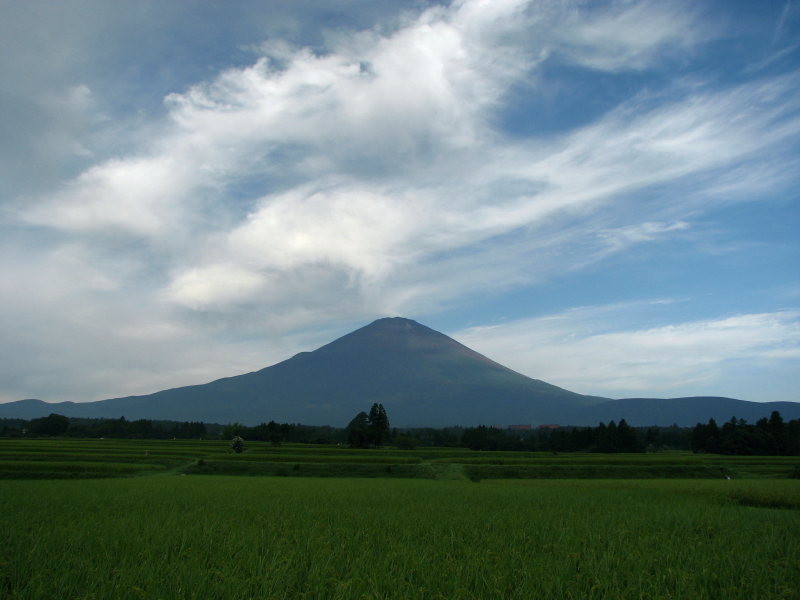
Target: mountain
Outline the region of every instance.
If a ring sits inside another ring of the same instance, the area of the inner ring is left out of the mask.
[[[177,388],[146,395],[83,403],[48,404],[30,400],[0,405],[0,416],[32,417],[53,412],[78,417],[114,417],[189,420],[226,423],[235,421],[252,424],[268,421],[344,426],[360,411],[368,410],[374,401],[384,405],[394,426],[435,426],[548,422],[557,419],[564,407],[588,406],[607,399],[577,394],[519,374],[473,351],[452,339],[412,320],[387,317],[374,322],[311,352],[305,352],[265,369],[200,385]]]
[[[314,351],[302,353],[265,369],[200,385],[176,388],[151,394],[84,403],[61,402],[52,404],[31,399],[0,405],[0,417],[31,418],[56,413],[74,417],[144,418],[169,420],[256,424],[267,421],[343,426],[374,402],[383,403],[394,427],[496,424],[542,424],[549,423],[587,425],[625,418],[630,425],[693,425],[711,417],[724,422],[734,415],[751,421],[778,409],[785,418],[800,418],[800,403],[776,403],[780,407],[725,398],[643,399],[610,400],[602,397],[581,395],[516,373],[448,337],[414,321],[401,318],[386,318],[373,322]]]

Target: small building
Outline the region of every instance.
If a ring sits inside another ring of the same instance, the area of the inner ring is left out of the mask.
[[[490,428],[497,429],[502,429],[502,426],[499,424],[494,424],[490,426]]]
[[[532,425],[528,424],[525,424],[521,425],[509,425],[508,428],[510,430],[530,430],[532,429]]]
[[[556,424],[542,424],[537,427],[540,429],[557,429],[561,427],[560,425]]]

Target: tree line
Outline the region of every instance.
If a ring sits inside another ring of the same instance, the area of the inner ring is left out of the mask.
[[[157,439],[206,439],[217,436],[221,433],[221,426],[195,422],[156,421],[145,419],[130,421],[123,416],[118,419],[101,419],[71,418],[53,413],[48,416],[30,420],[16,419],[0,419],[0,437],[12,437],[59,436],[81,438]]]
[[[800,420],[796,419],[785,422],[778,411],[773,411],[769,419],[763,417],[754,424],[749,424],[743,419],[733,418],[719,427],[713,418],[706,425],[697,423],[692,433],[692,451],[697,452],[734,455],[753,455],[796,456],[800,455]]]
[[[348,444],[353,448],[377,448],[394,441],[399,437],[396,429],[392,432],[388,417],[382,404],[374,403],[369,413],[361,412],[353,418],[345,429],[326,426],[307,426],[299,424],[279,423],[272,421],[251,427],[237,423],[226,425],[223,429],[222,438],[227,439],[239,438],[246,440],[263,441],[278,445],[284,442],[328,444]]]
[[[630,427],[624,419],[595,427],[566,427],[525,431],[498,429],[484,426],[472,427],[390,429],[389,419],[383,406],[375,403],[369,413],[361,412],[344,428],[271,422],[252,426],[235,423],[226,425],[191,422],[140,420],[70,418],[55,414],[32,420],[0,419],[0,436],[59,436],[93,438],[158,439],[232,439],[240,436],[243,440],[269,442],[277,445],[284,443],[349,444],[353,449],[392,445],[402,449],[412,449],[419,446],[448,447],[464,447],[479,451],[530,451],[620,453],[673,450],[739,455],[800,455],[800,420],[785,422],[777,411],[753,424],[734,417],[720,427],[714,420],[692,427]]]
[[[636,428],[628,426],[624,419],[617,424],[612,420],[608,425],[600,423],[598,427],[564,427],[553,430],[532,431],[526,435],[482,426],[464,429],[461,435],[461,444],[474,450],[489,451],[536,451],[622,453],[654,451],[667,449],[730,455],[775,455],[800,456],[800,420],[785,422],[778,411],[773,411],[769,419],[763,418],[753,424],[748,424],[745,420],[734,417],[720,427],[712,418],[707,425],[699,423],[694,427],[660,427]]]
[[[542,451],[620,453],[644,452],[646,448],[643,437],[640,432],[629,426],[623,418],[617,425],[613,420],[607,425],[600,423],[598,427],[566,427],[553,430],[539,430],[525,436],[519,434],[509,435],[503,430],[482,426],[464,429],[460,440],[463,445],[473,450],[488,451]]]
[[[342,429],[329,426],[310,426],[299,424],[284,423],[280,424],[273,420],[268,423],[263,422],[256,426],[248,426],[237,423],[225,425],[222,429],[222,439],[228,440],[238,436],[249,441],[263,441],[278,445],[284,442],[295,443],[312,443],[321,444],[346,443],[346,435]]]

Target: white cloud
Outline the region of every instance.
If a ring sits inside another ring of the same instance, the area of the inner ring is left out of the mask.
[[[601,14],[592,19],[580,18],[580,12],[576,9],[574,17],[556,30],[563,52],[573,60],[592,68],[609,71],[633,70],[646,68],[659,59],[665,48],[671,52],[684,51],[699,41],[701,37],[709,39],[713,33],[708,30],[703,31],[687,6],[679,3],[661,3],[641,2],[632,4],[620,3],[607,12]]]
[[[599,232],[599,237],[605,240],[609,245],[609,249],[613,251],[630,245],[634,243],[651,241],[670,233],[689,229],[689,223],[681,221],[667,225],[666,223],[653,222],[647,222],[635,225],[614,229]]]
[[[295,191],[267,200],[264,207],[251,215],[246,223],[232,232],[229,237],[231,248],[245,260],[271,268],[291,269],[307,263],[325,262],[354,269],[368,277],[378,277],[390,269],[393,263],[403,261],[405,252],[414,252],[408,241],[414,238],[419,218],[425,216],[425,208],[403,200],[357,188],[349,189],[345,187],[329,191],[316,191],[309,193]]]
[[[679,395],[687,390],[713,390],[714,395],[727,395],[753,400],[797,400],[796,391],[790,396],[776,394],[761,378],[743,382],[742,373],[749,374],[754,364],[765,371],[772,367],[782,369],[784,377],[800,367],[800,312],[794,311],[739,315],[642,329],[628,328],[633,316],[654,306],[627,304],[602,307],[586,307],[547,316],[464,330],[453,335],[462,343],[524,374],[577,391],[599,395],[628,396],[640,395],[653,396]]]
[[[178,221],[175,209],[188,189],[187,165],[172,155],[153,158],[116,159],[91,168],[53,197],[44,203],[27,210],[24,216],[29,223],[82,233],[108,232],[113,235],[120,232],[149,236],[166,233],[166,223]]]
[[[218,264],[203,268],[195,268],[183,273],[173,281],[168,291],[168,298],[173,301],[189,308],[202,309],[210,307],[217,308],[225,308],[228,304],[238,302],[250,300],[257,294],[263,290],[265,286],[264,278],[255,273],[234,265]]]

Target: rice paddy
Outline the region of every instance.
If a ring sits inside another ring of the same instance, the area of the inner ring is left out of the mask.
[[[340,447],[250,445],[247,461],[227,454],[223,441],[0,440],[0,591],[0,598],[60,599],[153,598],[800,598],[800,480],[788,478],[798,459],[683,454],[626,456],[524,455],[481,457],[479,463],[455,462],[453,458],[474,459],[477,453],[455,449],[353,451]],[[617,478],[624,468],[631,474],[667,468],[708,475],[704,478]],[[526,478],[523,473],[547,470],[572,469],[573,478]],[[385,462],[357,462],[358,458],[386,458]],[[252,476],[232,476],[241,467]],[[515,457],[531,462],[503,462]]]

